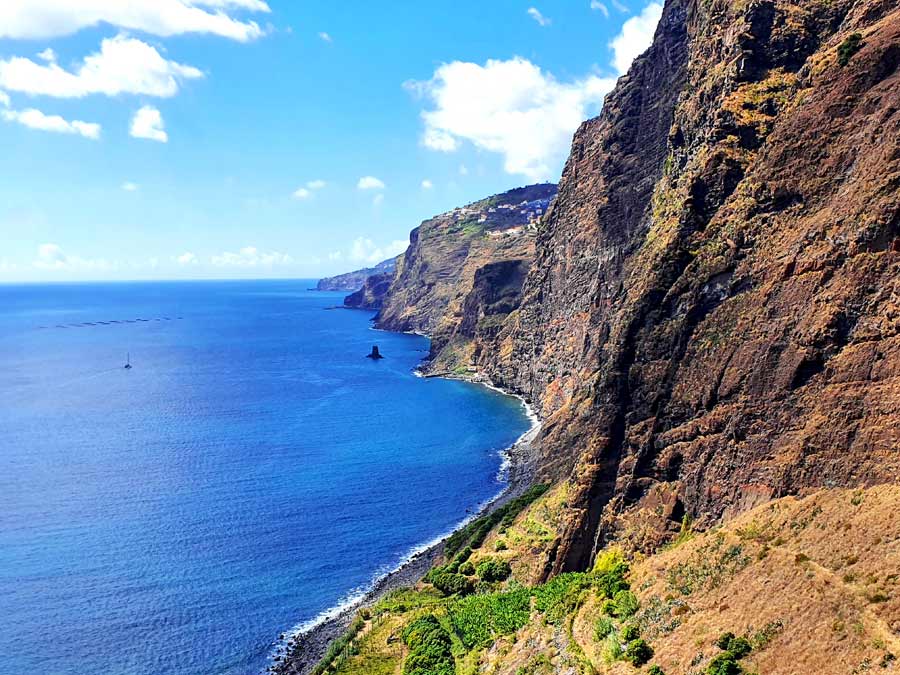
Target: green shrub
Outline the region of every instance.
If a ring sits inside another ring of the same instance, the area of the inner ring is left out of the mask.
[[[475,569],[474,565],[471,561],[467,561],[460,565],[458,572],[464,575],[470,576],[475,574]]]
[[[484,560],[477,565],[476,570],[477,576],[482,580],[488,582],[496,582],[505,580],[510,576],[511,572],[510,564],[506,561],[489,558]]]
[[[863,46],[863,36],[859,33],[853,33],[844,40],[838,48],[837,52],[838,62],[841,67],[848,65],[851,59]]]
[[[465,595],[471,593],[474,588],[474,584],[472,580],[462,574],[443,571],[432,575],[430,580],[434,587],[446,595]]]
[[[601,641],[615,631],[615,627],[612,621],[606,617],[602,617],[595,623],[595,638],[597,641]]]
[[[616,612],[616,604],[612,599],[607,599],[602,603],[601,607],[601,611],[604,615],[611,616],[615,616]]]
[[[617,636],[613,633],[607,637],[603,653],[603,658],[606,663],[612,663],[622,658],[622,648]]]
[[[508,549],[508,548],[507,544],[503,541],[502,540],[498,540],[495,545],[495,550],[499,552],[500,551],[504,551]]]
[[[735,637],[734,633],[730,632],[727,632],[720,635],[715,642],[715,645],[720,649],[725,651],[729,650],[731,644]]]
[[[648,670],[648,675],[665,675],[665,674],[661,667],[655,664],[650,666]]]
[[[750,643],[745,637],[736,637],[731,642],[727,650],[733,655],[736,660],[740,660],[749,654],[753,650]]]
[[[457,572],[460,566],[469,559],[473,551],[471,547],[466,547],[454,556],[454,558],[445,567],[446,571],[451,572]]]
[[[639,608],[639,604],[637,598],[631,591],[625,590],[621,590],[616,593],[614,597],[615,607],[615,615],[620,618],[627,618],[635,614]]]
[[[653,657],[654,651],[646,641],[639,638],[629,642],[626,648],[624,655],[629,662],[636,667],[641,667]]]
[[[741,675],[744,671],[730,652],[724,652],[713,659],[705,671],[706,675]]]
[[[410,650],[403,667],[403,675],[455,675],[455,664],[452,654],[452,642],[450,636],[434,615],[427,615],[414,621],[405,628],[402,634],[402,639]]]
[[[631,641],[636,640],[640,637],[640,630],[638,626],[634,624],[630,624],[625,626],[622,630],[621,634],[622,638],[626,643]]]

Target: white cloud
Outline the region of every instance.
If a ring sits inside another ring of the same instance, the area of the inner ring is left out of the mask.
[[[163,37],[187,33],[207,33],[244,42],[260,37],[265,33],[256,22],[238,20],[228,14],[234,10],[268,13],[270,9],[264,0],[4,0],[0,5],[0,38],[29,39],[57,37],[72,34],[82,29],[104,23],[128,30],[139,31]]]
[[[311,180],[306,183],[305,187],[300,187],[294,191],[292,195],[295,199],[304,200],[311,198],[314,192],[322,189],[327,186],[326,181],[319,179]]]
[[[238,253],[226,252],[211,258],[212,265],[223,267],[261,267],[270,268],[278,266],[290,265],[294,262],[291,256],[277,252],[263,252],[252,246],[241,248]]]
[[[361,263],[376,264],[385,260],[396,256],[405,251],[408,246],[408,241],[404,240],[395,240],[386,245],[382,246],[376,245],[371,239],[364,237],[359,237],[352,242],[347,258],[352,261]],[[329,256],[333,261],[341,258],[333,258],[334,254]],[[336,255],[340,256],[339,251]]]
[[[116,265],[103,259],[86,259],[76,256],[67,255],[60,246],[54,243],[45,243],[38,247],[37,256],[32,264],[36,268],[44,270],[107,270],[114,269]]]
[[[42,51],[37,54],[38,58],[51,63],[56,62],[57,58],[55,51],[51,48],[48,47]]]
[[[421,185],[422,189],[427,190],[431,190],[434,186],[432,181],[428,179],[424,179],[423,181],[422,179]]]
[[[168,135],[164,127],[164,122],[159,110],[151,106],[144,106],[137,111],[131,120],[130,133],[132,137],[152,140],[163,143],[167,143],[168,139]]]
[[[552,22],[549,18],[545,17],[536,7],[531,7],[527,10],[527,14],[533,19],[541,26],[544,27],[549,26]]]
[[[526,59],[516,57],[507,61],[490,60],[484,65],[459,61],[441,65],[429,81],[406,83],[406,87],[429,101],[433,108],[422,113],[425,126],[422,143],[430,149],[447,152],[457,149],[462,141],[467,140],[478,148],[502,154],[507,173],[524,175],[533,180],[552,178],[568,150],[572,133],[584,119],[598,110],[606,93],[614,86],[614,79],[591,75],[583,79],[567,83],[560,82]]]
[[[0,91],[0,105],[8,108],[11,104],[10,98],[4,91]]]
[[[181,266],[185,266],[196,265],[198,262],[198,258],[194,253],[190,252],[186,252],[175,258],[176,262]]]
[[[373,206],[377,207],[381,205],[384,201],[384,195],[380,193],[374,196],[372,201],[373,205]]]
[[[617,0],[610,0],[613,7],[617,9],[619,12],[627,14],[629,11],[628,7],[621,2]]]
[[[644,9],[640,15],[628,19],[624,24],[619,34],[611,41],[609,46],[613,51],[613,66],[620,75],[626,73],[634,59],[645,51],[652,43],[656,27],[660,20],[663,8],[659,2],[651,2]]]
[[[609,18],[610,14],[609,10],[606,5],[598,0],[591,0],[590,5],[590,9],[599,11],[605,16],[603,17]]]
[[[334,41],[333,40],[332,36],[328,33],[323,31],[318,33],[318,37],[323,41],[328,43],[332,43]]]
[[[359,190],[384,189],[386,187],[384,181],[372,176],[365,176],[360,178],[357,185]]]
[[[48,115],[34,108],[21,111],[11,110],[2,110],[2,116],[6,121],[15,122],[32,129],[59,133],[80,135],[93,140],[99,139],[102,127],[98,124],[75,120],[69,121],[58,115]]]
[[[432,108],[421,112],[425,126],[421,141],[426,148],[442,152],[455,152],[466,140],[479,149],[502,154],[507,173],[523,175],[534,181],[554,177],[568,150],[572,133],[583,120],[597,113],[605,96],[614,86],[616,77],[603,77],[593,74],[572,82],[561,82],[526,59],[515,57],[509,60],[488,60],[484,65],[458,61],[440,65],[430,80],[407,82],[404,86],[430,103]],[[662,12],[662,4],[655,0],[644,8],[641,14],[626,21],[620,34],[608,44],[613,53],[611,65],[617,76],[625,74],[635,58],[649,47]],[[591,7],[605,12],[606,5],[595,0]],[[609,0],[617,9],[628,11],[618,0]]]
[[[135,183],[131,182],[124,182],[121,187],[121,189],[127,192],[135,192],[139,190],[139,186]]]
[[[0,86],[8,90],[64,98],[78,98],[93,94],[113,96],[125,93],[164,97],[174,96],[184,80],[202,78],[204,74],[196,68],[165,59],[155,48],[139,40],[121,35],[101,41],[100,51],[86,57],[74,72],[64,69],[54,62],[40,64],[28,58],[16,57],[0,61]]]
[[[340,251],[335,251],[328,254],[328,259],[331,261],[339,261],[343,259],[343,253]]]

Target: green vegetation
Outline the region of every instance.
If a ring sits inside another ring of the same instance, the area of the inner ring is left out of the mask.
[[[640,637],[640,630],[637,626],[633,624],[629,624],[624,627],[621,634],[624,641],[629,642],[636,640]]]
[[[838,64],[842,67],[847,66],[854,55],[864,46],[863,37],[860,33],[853,33],[844,40],[838,48],[837,53]]]
[[[404,629],[402,636],[404,642],[410,650],[403,667],[403,675],[455,675],[455,664],[451,650],[452,642],[448,633],[434,615],[427,615],[414,621]]]
[[[636,667],[640,667],[647,663],[654,655],[654,651],[646,641],[639,638],[629,642],[625,650],[624,655],[626,660]]]
[[[480,548],[490,531],[498,524],[507,529],[522,511],[549,490],[549,485],[540,484],[533,486],[519,497],[511,500],[504,505],[487,514],[475,519],[467,525],[456,532],[448,538],[445,548],[448,555],[452,555],[461,549],[465,544],[474,549]]]
[[[615,616],[621,618],[627,618],[633,616],[637,611],[639,607],[639,603],[635,595],[630,590],[620,590],[614,595],[615,611]]]
[[[552,672],[552,664],[549,658],[544,653],[532,659],[526,666],[521,667],[516,670],[516,675],[537,675]]]
[[[731,632],[726,632],[719,636],[715,642],[716,647],[724,651],[712,659],[705,672],[706,675],[740,675],[745,672],[738,662],[752,651],[751,641],[744,637],[737,637]]]
[[[597,578],[590,574],[584,573],[565,573],[555,577],[545,584],[534,589],[535,599],[535,608],[543,614],[547,622],[558,626],[568,613],[575,609],[581,601],[583,591],[595,586]]]
[[[611,619],[602,616],[595,624],[595,638],[598,642],[603,640],[615,631],[615,626]]]
[[[629,569],[621,553],[606,556],[599,561],[594,571],[587,573],[568,573],[557,576],[545,584],[534,587],[524,587],[513,581],[505,591],[492,591],[492,585],[509,577],[511,570],[508,562],[497,558],[482,559],[474,569],[481,581],[473,588],[473,580],[462,573],[471,570],[472,547],[468,546],[457,553],[448,564],[433,568],[425,579],[444,594],[456,596],[439,605],[446,611],[446,619],[434,619],[444,625],[452,644],[457,644],[460,651],[465,652],[486,648],[501,636],[513,634],[528,623],[533,609],[540,613],[548,624],[559,625],[591,595],[608,600],[618,607],[613,597],[619,598],[626,612],[635,610],[638,602],[629,591],[625,577]],[[644,664],[652,655],[652,649],[635,632],[628,646],[633,646],[628,660]],[[612,622],[608,620],[607,634],[612,640],[610,647],[618,660],[624,653]],[[508,512],[494,521],[496,525],[508,516],[511,521],[524,505]],[[427,594],[421,601],[430,602],[435,596]]]
[[[474,589],[474,584],[473,580],[462,574],[442,570],[436,573],[432,574],[429,581],[437,589],[445,595],[465,595],[471,593]]]
[[[654,664],[649,667],[648,671],[648,675],[666,675],[660,666]]]
[[[515,632],[527,623],[530,615],[530,589],[521,587],[509,592],[481,594],[462,598],[452,603],[446,608],[453,630],[467,649],[483,648],[489,645],[499,636]]]
[[[488,558],[479,563],[476,569],[476,574],[482,581],[491,582],[498,582],[507,579],[511,574],[511,568],[509,563],[505,561],[496,559]]]

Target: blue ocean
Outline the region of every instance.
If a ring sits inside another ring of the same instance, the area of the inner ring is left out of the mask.
[[[474,384],[416,377],[413,369],[428,351],[423,337],[372,331],[368,312],[331,309],[343,295],[308,291],[310,281],[0,285],[0,674],[257,674],[266,667],[278,635],[315,618],[405,559],[411,550],[451,529],[465,514],[501,490],[501,454],[530,424],[520,402]],[[364,357],[376,342],[386,358],[378,362]]]

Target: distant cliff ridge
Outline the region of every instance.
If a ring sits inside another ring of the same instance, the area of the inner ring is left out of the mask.
[[[424,332],[432,336],[432,369],[466,371],[471,362],[476,329],[467,313],[467,307],[474,308],[478,303],[469,297],[471,293],[492,295],[483,283],[476,291],[476,279],[484,268],[494,265],[506,265],[507,275],[495,270],[492,278],[504,287],[507,303],[495,303],[487,310],[493,322],[500,323],[517,304],[525,274],[532,261],[539,224],[548,210],[557,190],[555,184],[539,184],[516,189],[484,199],[427,220],[410,233],[410,247],[400,259],[392,282],[381,303],[382,307],[376,319],[377,327],[391,330]]]
[[[319,291],[335,291],[354,292],[362,289],[367,279],[376,275],[391,275],[396,268],[397,258],[391,258],[380,263],[374,267],[361,269],[332,277],[320,279],[315,289]]]

